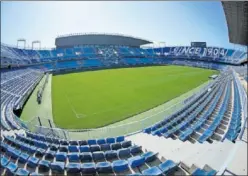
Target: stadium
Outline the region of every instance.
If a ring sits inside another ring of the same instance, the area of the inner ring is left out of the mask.
[[[1,42],[1,175],[158,175],[247,175],[247,50],[233,49],[222,47],[208,46],[208,42],[192,42],[185,46],[155,46],[152,40],[122,34],[104,33],[77,33],[55,37],[55,48],[33,48],[34,44],[42,44],[37,40],[32,42],[32,48],[26,47],[26,39],[17,39],[17,47]],[[247,24],[248,2],[222,2],[228,28],[229,42],[247,46]]]

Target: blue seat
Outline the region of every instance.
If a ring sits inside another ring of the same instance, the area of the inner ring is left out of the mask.
[[[123,142],[124,140],[124,136],[120,136],[116,137],[116,142]]]
[[[106,140],[104,139],[98,139],[97,142],[98,145],[105,144],[106,142]]]
[[[74,145],[70,145],[68,148],[69,152],[79,152],[78,146]]]
[[[39,168],[39,171],[47,172],[50,168],[50,166],[51,162],[47,160],[40,160],[38,164]]]
[[[110,144],[102,144],[100,145],[101,151],[106,151],[111,150]]]
[[[179,137],[179,139],[183,141],[187,140],[190,135],[194,132],[190,127],[189,129],[182,133]]]
[[[54,162],[52,163],[51,164],[51,169],[53,172],[60,173],[64,173],[64,171],[65,163],[63,162]]]
[[[146,162],[150,162],[155,160],[157,158],[157,154],[159,153],[154,153],[150,151],[148,152],[147,152],[141,155],[143,157],[144,157]]]
[[[98,173],[112,173],[112,167],[110,162],[100,162],[96,164],[96,169]]]
[[[79,145],[77,140],[70,140],[69,143],[71,145]]]
[[[81,169],[81,167],[80,163],[69,163],[66,168],[67,168],[67,173],[80,173]]]
[[[91,145],[90,147],[90,151],[93,152],[100,151],[100,146],[98,145]]]
[[[162,171],[156,166],[154,166],[152,167],[147,169],[143,171],[142,172],[143,175],[151,175],[158,176],[163,175]]]
[[[2,156],[1,157],[1,166],[6,166],[9,162],[9,161],[6,157]]]
[[[87,145],[88,145],[87,141],[85,140],[82,140],[78,141],[78,142],[80,146]]]
[[[96,145],[97,143],[95,139],[89,139],[88,141],[88,145]]]
[[[29,151],[28,152],[32,154],[34,154],[36,152],[37,148],[38,147],[33,146],[29,146]]]
[[[130,153],[130,149],[128,148],[122,148],[124,149],[120,149],[116,152],[118,152],[118,156],[121,158],[126,158],[131,156]]]
[[[12,162],[9,162],[9,163],[6,167],[8,173],[10,173],[14,174],[18,167],[17,165]]]
[[[113,150],[117,150],[122,148],[121,143],[112,143],[111,146],[112,151]]]
[[[80,162],[79,153],[71,153],[67,155],[69,160],[69,162]]]
[[[171,160],[166,160],[166,161],[160,164],[158,165],[160,166],[158,166],[163,173],[167,173],[171,171],[173,171],[177,168],[177,164]]]
[[[208,173],[207,172],[199,168],[197,168],[197,169],[193,171],[192,176],[204,176]]]
[[[200,135],[200,139],[199,137],[198,142],[202,143],[206,141],[208,138],[212,136],[213,132],[214,131],[206,130],[202,135],[201,137]]]
[[[118,158],[117,151],[111,150],[109,151],[107,151],[103,154],[105,154],[105,158],[108,160],[112,160],[113,159]]]
[[[8,153],[13,159],[17,159],[21,153],[21,151],[16,149],[10,148],[8,149]]]
[[[56,161],[61,161],[65,162],[67,157],[67,154],[64,152],[58,152],[56,155]]]
[[[79,147],[81,153],[82,152],[90,152],[90,149],[89,145],[84,145]]]
[[[68,150],[68,146],[66,145],[60,145],[59,150],[61,152],[66,152],[67,154]]]
[[[130,147],[130,153],[133,154],[141,153],[142,151],[142,146],[138,146],[137,145]]]
[[[96,152],[92,153],[92,154],[94,161],[101,161],[105,159],[105,156],[103,151],[100,151]]]
[[[147,127],[149,128],[146,128],[142,131],[145,133],[150,134],[152,130],[151,131],[151,127]]]
[[[27,176],[31,173],[27,170],[22,168],[20,168],[16,171],[15,175],[20,176]]]
[[[125,160],[117,160],[112,162],[112,167],[115,173],[116,172],[121,172],[125,171],[129,169],[128,164],[129,163]]]
[[[54,144],[50,146],[50,150],[55,151],[57,151],[59,149],[59,145]]]
[[[81,169],[83,174],[92,174],[96,173],[96,168],[95,163],[91,162],[93,163],[85,163],[81,165]]]
[[[29,157],[30,156],[26,153],[21,153],[21,155],[19,157],[18,161],[22,163],[26,163]]]
[[[34,157],[29,157],[27,163],[28,166],[32,168],[33,168],[37,167],[39,159]]]
[[[46,152],[47,151],[41,148],[37,148],[36,152],[36,156],[44,156]]]
[[[61,140],[59,141],[61,145],[63,145],[67,146],[68,145],[68,141],[66,140]]]
[[[122,148],[127,148],[131,146],[132,145],[131,141],[123,141],[122,143],[121,141]]]
[[[56,154],[56,152],[54,151],[53,151],[50,150],[46,151],[45,155],[45,159],[53,159]]]
[[[93,158],[92,157],[92,153],[88,152],[83,152],[85,153],[80,153],[80,160],[83,162],[91,162]]]
[[[132,157],[128,159],[128,161],[129,165],[133,168],[143,165],[145,162],[145,158],[140,156],[134,156],[136,157]]]
[[[28,152],[29,150],[29,145],[25,144],[24,143],[21,147],[21,150],[25,152]]]
[[[112,138],[108,138],[107,137],[106,142],[110,144],[112,143],[115,143],[115,138],[111,137]]]

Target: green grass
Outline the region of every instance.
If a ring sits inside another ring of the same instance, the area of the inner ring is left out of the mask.
[[[209,76],[216,73],[216,71],[204,69],[178,66],[158,66],[154,67],[128,68],[76,73],[53,76],[52,87],[52,102],[54,123],[55,123],[57,127],[71,129],[96,128],[111,124],[115,122],[123,120],[138,113],[142,112],[166,102],[194,88],[207,81]]]

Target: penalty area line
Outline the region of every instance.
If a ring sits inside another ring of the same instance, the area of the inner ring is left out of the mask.
[[[87,115],[79,113],[77,113],[69,98],[67,94],[68,93],[65,93],[69,106],[70,104],[71,109],[76,117],[77,118],[83,118],[87,116]]]

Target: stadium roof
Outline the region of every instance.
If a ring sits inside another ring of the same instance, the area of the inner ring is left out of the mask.
[[[56,37],[55,44],[57,48],[61,48],[77,46],[84,45],[119,45],[135,47],[139,47],[146,44],[152,43],[152,42],[148,40],[135,37],[126,35],[116,34],[96,33],[85,33],[83,34],[80,33],[76,34],[72,34],[60,36]]]
[[[244,45],[248,45],[248,1],[223,1],[222,3],[224,10],[227,22],[228,27],[229,39],[230,42],[236,44]]]

